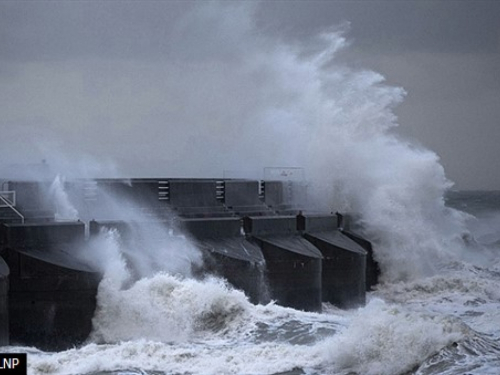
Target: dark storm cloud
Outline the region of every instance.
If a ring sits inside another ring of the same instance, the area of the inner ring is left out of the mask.
[[[256,9],[256,20],[263,33],[275,33],[283,37],[303,40],[345,22],[351,22],[350,36],[356,47],[371,53],[433,52],[458,53],[498,53],[500,46],[499,22],[500,2],[494,1],[286,1],[254,2],[249,6]],[[129,58],[150,58],[171,53],[171,44],[175,42],[177,22],[190,10],[203,8],[199,3],[188,1],[119,1],[46,1],[32,2],[4,1],[0,4],[1,13],[0,36],[1,58],[21,60],[71,58],[90,55]],[[208,17],[198,30],[214,27],[220,18],[213,17],[212,23]],[[189,38],[197,38],[196,31],[183,30],[183,42],[190,44]]]
[[[274,95],[271,90],[261,92],[259,87],[272,83],[272,73],[267,81],[265,69],[252,75],[252,60],[267,49],[265,39],[254,35],[251,14],[256,5],[249,3],[94,2],[41,2],[37,3],[0,3],[2,16],[11,20],[2,24],[0,105],[2,134],[2,150],[9,156],[5,160],[27,161],[58,153],[58,163],[68,166],[82,155],[90,155],[106,164],[110,160],[127,167],[125,173],[139,175],[158,174],[168,166],[167,170],[196,175],[221,173],[221,163],[234,147],[232,124],[244,123],[267,97]],[[190,172],[176,165],[192,159]],[[209,158],[202,151],[207,143],[212,145]],[[250,70],[249,74],[241,71],[245,66]],[[83,157],[85,164],[93,164]]]
[[[213,44],[207,43],[205,30],[217,28],[220,21],[220,14],[204,18],[204,24],[193,25],[187,21],[183,30],[182,19],[190,12],[210,12],[211,7],[204,3],[189,1],[47,1],[30,2],[3,1],[0,5],[0,59],[7,61],[53,60],[89,57],[139,59],[177,58],[182,57],[182,51],[190,59],[197,53],[204,56],[209,50],[216,54],[224,54],[226,41],[232,48],[230,31],[222,38],[212,38]],[[306,1],[286,1],[248,2],[246,8],[254,10],[258,27],[262,33],[278,35],[282,38],[310,44],[313,36],[346,22],[351,25],[348,36],[354,48],[368,54],[395,55],[410,52],[443,53],[500,53],[500,33],[499,29],[500,1]],[[184,49],[178,48],[180,44],[186,45]],[[243,18],[232,21],[238,23]],[[220,32],[228,31],[221,27]],[[226,3],[227,9],[232,3]]]
[[[500,1],[447,1],[443,0],[421,1],[312,1],[273,1],[264,3],[259,10],[260,25],[287,38],[301,38],[315,34],[344,21],[351,23],[350,37],[358,48],[371,53],[400,53],[410,51],[428,52],[471,53],[498,52],[500,47],[500,39],[498,18],[500,14]]]
[[[19,61],[72,59],[91,56],[119,58],[148,59],[168,54],[171,39],[172,27],[177,19],[195,4],[188,2],[175,1],[169,2],[154,1],[150,2],[126,1],[44,1],[30,2],[4,1],[0,4],[1,13],[0,36],[1,59]]]
[[[441,156],[449,177],[463,187],[500,188],[500,179],[493,166],[500,157],[497,145],[500,140],[500,75],[498,71],[500,64],[500,1],[281,1],[245,2],[148,1],[1,1],[0,6],[0,124],[3,139],[2,150],[10,149],[16,158],[35,159],[47,151],[59,148],[90,153],[103,160],[109,152],[114,154],[114,160],[123,159],[143,173],[141,160],[145,159],[158,170],[173,159],[154,157],[148,150],[169,148],[182,156],[202,147],[203,140],[216,136],[207,131],[196,137],[199,123],[209,123],[217,128],[252,116],[252,110],[266,100],[273,100],[278,107],[286,100],[275,93],[272,68],[266,67],[253,74],[252,79],[242,79],[241,66],[254,67],[247,60],[280,48],[274,37],[300,46],[300,50],[317,49],[316,35],[326,30],[344,29],[351,46],[337,55],[346,65],[381,72],[390,84],[404,87],[408,94],[407,99],[396,111],[400,119],[399,133],[413,138],[434,150]],[[221,148],[230,147],[231,133],[220,138]],[[44,141],[29,148],[23,147],[30,138]],[[225,111],[215,114],[213,108],[225,106]]]
[[[248,22],[246,16],[238,17],[238,10],[245,13],[256,7],[258,3],[249,3],[244,6],[227,3],[224,7],[214,6],[208,2],[178,1],[67,1],[41,1],[28,3],[8,2],[0,3],[2,22],[0,26],[0,59],[8,61],[25,61],[60,60],[90,58],[109,58],[135,60],[187,59],[191,61],[198,58],[209,59],[212,53],[219,60],[225,57],[233,58],[241,54],[238,48],[248,48],[248,46],[237,46],[233,42],[238,39],[237,33],[246,30],[241,23]],[[228,16],[221,21],[221,13],[227,12]]]
[[[500,156],[497,145],[500,141],[500,67],[500,1],[272,1],[259,8],[259,21],[262,28],[285,39],[300,43],[312,35],[345,21],[349,23],[348,38],[352,46],[339,56],[346,64],[360,68],[369,68],[382,73],[390,84],[404,87],[408,93],[406,100],[396,111],[401,125],[396,131],[423,144],[438,153],[450,179],[456,182],[458,188],[500,188],[500,177],[495,166]]]

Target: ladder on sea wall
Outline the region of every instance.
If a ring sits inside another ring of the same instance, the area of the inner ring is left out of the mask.
[[[15,208],[16,204],[16,191],[0,191],[0,220],[11,220],[16,218],[20,218],[23,225],[25,221],[24,216]],[[14,218],[11,214],[9,217],[8,213],[12,213],[12,211],[15,215]]]

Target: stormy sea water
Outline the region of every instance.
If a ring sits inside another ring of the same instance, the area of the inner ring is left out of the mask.
[[[345,312],[325,303],[322,313],[304,312],[271,304],[253,306],[242,292],[233,289],[220,279],[210,277],[203,280],[160,272],[143,278],[125,289],[121,282],[125,275],[120,273],[120,256],[113,266],[113,274],[108,274],[99,287],[98,306],[93,322],[93,333],[85,345],[60,352],[44,352],[35,348],[11,346],[1,349],[5,352],[27,352],[29,373],[36,374],[498,374],[500,370],[500,225],[500,192],[452,191],[446,195],[446,205],[467,211],[468,239],[471,261],[451,259],[434,275],[408,281],[384,282],[369,294],[366,306]],[[106,238],[108,252],[119,252],[117,237],[111,233]],[[475,252],[488,261],[480,265],[474,262]]]
[[[103,280],[99,288],[97,311],[93,321],[93,332],[86,345],[60,352],[44,352],[34,348],[12,346],[1,349],[5,352],[28,352],[29,374],[435,374],[498,374],[500,370],[500,206],[500,192],[451,192],[446,195],[447,205],[469,212],[467,223],[471,257],[480,254],[487,262],[481,265],[471,261],[450,259],[435,275],[414,280],[383,283],[369,294],[366,306],[345,312],[325,303],[322,313],[303,312],[272,304],[253,306],[242,292],[233,289],[220,279],[212,278],[201,280],[161,272],[141,279],[126,289],[121,285],[120,257],[113,266],[114,273]],[[106,239],[109,252],[118,251],[119,243],[111,233]]]
[[[178,165],[179,170],[211,172],[215,166],[230,169],[275,166],[300,166],[307,172],[309,208],[354,213],[362,235],[371,241],[381,270],[380,284],[368,294],[366,306],[347,311],[325,304],[322,313],[303,312],[273,304],[253,305],[242,293],[218,278],[191,278],[185,267],[201,261],[195,249],[179,237],[160,250],[143,235],[133,249],[125,249],[116,232],[106,232],[95,246],[99,251],[95,257],[104,275],[98,291],[92,334],[84,345],[60,352],[43,352],[36,348],[12,346],[1,348],[2,352],[28,352],[28,374],[381,374],[500,374],[500,192],[453,192],[436,154],[397,136],[393,130],[399,125],[393,110],[403,99],[405,90],[387,85],[380,74],[367,70],[355,70],[339,62],[336,56],[348,45],[341,30],[325,34],[304,47],[274,40],[259,33],[244,5],[231,3],[221,20],[218,11],[196,11],[182,21],[180,32],[188,32],[197,25],[216,25],[214,34],[208,31],[192,36],[192,41],[208,37],[208,45],[225,45],[223,57],[211,55],[209,49],[193,48],[194,54],[176,53],[161,65],[161,76],[150,77],[147,73],[152,66],[115,62],[109,73],[109,87],[119,75],[130,77],[131,86],[165,84],[157,89],[158,102],[173,107],[160,113],[186,125],[173,136],[154,136],[160,143],[143,142],[149,153],[156,148],[179,153],[175,161],[189,160],[189,165]],[[124,258],[136,254],[140,278],[132,280]],[[59,213],[62,218],[75,219],[79,214],[69,207]],[[66,202],[64,195],[54,186],[54,195]],[[189,83],[195,82],[196,90],[189,90]]]

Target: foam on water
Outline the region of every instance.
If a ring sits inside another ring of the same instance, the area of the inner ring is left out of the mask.
[[[304,373],[321,373],[398,374],[418,366],[429,356],[448,346],[465,338],[475,338],[473,332],[457,319],[441,315],[412,311],[400,305],[390,304],[374,298],[365,308],[350,312],[333,310],[325,314],[307,313],[270,304],[263,306],[250,304],[242,293],[231,289],[221,280],[211,278],[203,281],[184,279],[164,274],[159,274],[151,278],[143,279],[127,290],[116,290],[116,285],[103,282],[99,290],[98,310],[94,319],[94,330],[88,345],[58,353],[32,352],[29,357],[30,374],[87,374],[105,371],[131,371],[171,373],[216,374],[270,374],[298,369]]]
[[[449,263],[446,268],[442,268],[440,275],[420,279],[409,282],[402,282],[380,285],[374,294],[381,296],[385,300],[419,313],[432,314],[461,323],[464,328],[464,334],[460,340],[454,340],[453,345],[448,345],[424,361],[418,368],[417,374],[461,374],[465,373],[484,374],[497,374],[500,369],[500,348],[497,341],[500,336],[500,313],[498,308],[500,304],[500,294],[498,287],[500,280],[500,273],[494,262],[488,267],[479,267],[466,262]],[[422,332],[423,337],[429,337],[427,333]],[[498,255],[496,261],[498,266]]]
[[[150,279],[146,278],[140,280],[127,290],[119,290],[114,283],[104,280],[99,287],[98,300],[98,305],[93,322],[94,331],[91,336],[92,341],[107,343],[113,343],[140,338],[165,342],[182,342],[203,337],[204,331],[209,331],[211,335],[223,333],[234,325],[242,322],[249,308],[249,303],[242,292],[229,290],[222,280],[201,282],[190,279],[181,279],[165,274],[159,274]]]
[[[500,366],[500,345],[498,345],[498,340],[493,340],[485,336],[475,335],[457,343],[448,346],[436,354],[427,359],[418,369],[414,375],[427,375],[431,374],[450,375],[473,374],[494,375],[498,374]]]
[[[339,334],[326,341],[326,357],[337,371],[343,370],[363,374],[399,374],[410,370],[421,363],[425,358],[446,346],[463,338],[468,328],[458,320],[432,314],[417,313],[400,306],[388,304],[375,298],[365,308],[361,309],[354,315],[347,328]]]
[[[491,246],[494,248],[499,248],[500,242],[500,212],[496,211],[489,211],[480,213],[473,217],[469,219],[469,226],[474,234],[474,238],[480,243],[486,246]]]
[[[382,286],[376,293],[386,300],[410,306],[415,310],[430,311],[459,318],[476,331],[499,337],[500,331],[498,307],[500,303],[500,292],[497,287],[500,280],[500,271],[487,268],[483,268],[460,263],[452,269],[444,270],[442,275],[436,276],[407,283],[399,283]]]
[[[89,343],[81,348],[52,354],[38,352],[30,354],[30,373],[83,374],[96,372],[140,369],[147,372],[160,371],[168,373],[231,374],[251,373],[258,374],[285,371],[297,366],[304,367],[320,363],[321,358],[314,346],[290,344],[295,340],[299,341],[304,329],[312,341],[316,341],[322,336],[318,333],[324,331],[323,335],[331,334],[340,324],[335,317],[297,311],[272,304],[261,306],[252,305],[242,292],[229,288],[223,280],[211,278],[201,281],[180,278],[165,274],[159,274],[153,277],[141,279],[127,290],[117,290],[116,284],[104,281],[99,288],[98,307],[93,323],[94,327]],[[296,334],[291,326],[296,325]]]
[[[212,277],[200,280],[160,273],[137,281],[126,288],[112,279],[113,273],[105,278],[99,287],[97,311],[93,320],[93,332],[85,346],[57,353],[46,353],[31,349],[10,347],[9,351],[29,351],[29,374],[95,374],[104,372],[152,374],[156,372],[174,374],[274,374],[282,372],[313,374],[400,374],[411,370],[421,374],[461,373],[460,369],[467,368],[481,374],[492,374],[499,369],[498,355],[500,351],[494,339],[500,334],[494,320],[487,327],[476,320],[484,316],[485,320],[498,318],[498,293],[493,287],[496,280],[486,283],[486,273],[479,272],[479,279],[474,279],[472,267],[470,278],[437,277],[411,282],[385,285],[377,293],[391,303],[372,295],[366,307],[351,311],[342,311],[327,305],[323,314],[303,312],[275,305],[252,305],[242,292],[232,289],[225,281]]]

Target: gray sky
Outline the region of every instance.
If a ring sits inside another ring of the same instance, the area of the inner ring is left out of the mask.
[[[247,155],[275,152],[275,160],[283,160],[271,141],[256,136],[266,132],[265,121],[254,131],[247,130],[269,110],[258,110],[273,102],[274,108],[285,108],[294,98],[274,88],[283,86],[277,65],[290,60],[278,58],[280,49],[298,49],[298,56],[317,50],[315,35],[330,30],[342,30],[350,45],[338,53],[336,60],[353,69],[372,69],[382,74],[388,84],[403,87],[407,94],[403,103],[395,109],[400,125],[394,132],[434,151],[439,155],[447,176],[458,188],[481,189],[500,189],[500,71],[500,1],[279,1],[212,4],[205,2],[143,1],[36,1],[0,1],[0,142],[4,164],[31,163],[44,159],[61,167],[82,169],[89,174],[121,173],[136,176],[194,175],[207,177],[219,173],[219,169],[250,169],[260,164],[249,162],[244,166],[230,163],[236,154]],[[235,144],[234,139],[245,136],[248,144]],[[290,163],[300,164],[300,155],[290,158]],[[263,64],[266,54],[276,59],[274,67],[271,58]],[[183,161],[190,159],[189,168]]]

